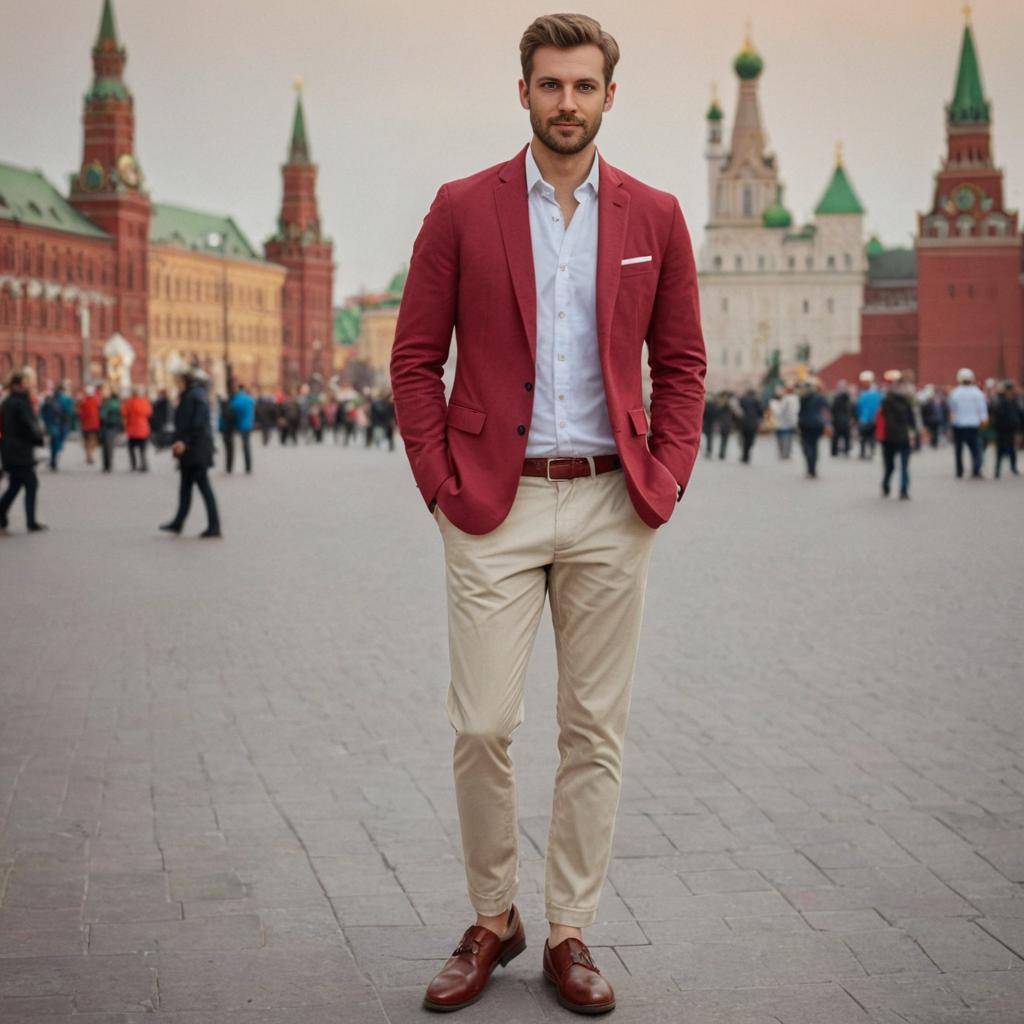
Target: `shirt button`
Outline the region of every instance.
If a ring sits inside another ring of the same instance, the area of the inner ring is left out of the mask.
[[[558,396],[558,400],[560,401],[564,401],[564,394],[559,394]]]
[[[559,426],[563,428],[566,426],[566,421],[563,420],[559,422]]]
[[[564,354],[559,353],[558,356],[558,360],[561,361],[565,361],[566,357]]]
[[[563,263],[559,266],[559,270],[563,272],[566,270],[567,265]]]
[[[566,317],[566,313],[563,311],[559,311],[558,315],[559,319],[563,319]]]
[[[526,431],[526,427],[522,424],[517,426],[517,432],[520,436],[525,435]]]
[[[530,382],[526,382],[524,385],[526,392],[532,392],[534,385]]]

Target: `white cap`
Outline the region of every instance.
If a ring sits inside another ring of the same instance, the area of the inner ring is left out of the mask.
[[[873,383],[875,379],[873,372],[869,370],[865,370],[860,373],[859,377],[859,381],[865,383]]]
[[[956,379],[960,383],[974,382],[974,374],[972,370],[968,368],[962,368],[957,371]]]

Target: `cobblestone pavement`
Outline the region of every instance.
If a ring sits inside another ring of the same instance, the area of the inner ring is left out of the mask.
[[[447,656],[440,537],[419,501],[401,453],[324,448],[257,447],[255,476],[215,476],[227,539],[201,543],[201,506],[181,539],[155,533],[173,509],[175,477],[164,454],[148,475],[95,473],[72,446],[58,475],[43,475],[40,510],[50,534],[25,536],[20,504],[0,545],[0,1018],[4,1023],[169,1021],[175,1024],[379,1024],[426,1020],[422,990],[468,923],[450,770],[451,731],[443,711]],[[655,549],[614,856],[597,924],[585,934],[619,994],[618,1024],[1021,1024],[1024,1012],[1024,711],[1020,611],[1024,480],[956,482],[948,450],[914,458],[912,502],[880,499],[877,464],[824,462],[819,482],[804,481],[799,463],[779,464],[765,440],[750,467],[701,461],[689,493]],[[530,944],[459,1022],[570,1020],[542,979],[542,857],[555,757],[551,636],[545,624],[531,665],[526,721],[516,734],[522,837],[522,906]]]

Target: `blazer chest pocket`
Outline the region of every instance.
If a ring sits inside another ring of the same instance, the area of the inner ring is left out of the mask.
[[[476,435],[481,433],[486,419],[486,413],[469,407],[456,404],[448,404],[446,419],[447,426],[467,433]]]
[[[621,266],[620,275],[620,280],[637,277],[649,277],[653,275],[655,265],[653,261],[644,261],[646,262],[628,264]]]

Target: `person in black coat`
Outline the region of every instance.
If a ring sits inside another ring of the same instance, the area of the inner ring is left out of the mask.
[[[908,388],[894,370],[885,377],[890,381],[890,386],[882,400],[879,411],[879,424],[882,443],[884,472],[881,495],[888,497],[897,454],[900,460],[900,499],[909,499],[909,461],[916,434],[916,422],[913,404],[908,392]]]
[[[189,511],[193,486],[198,488],[205,504],[208,524],[206,530],[198,536],[205,538],[222,537],[217,504],[207,472],[213,464],[214,447],[206,385],[207,375],[199,369],[190,369],[183,377],[184,390],[175,411],[172,453],[179,461],[180,482],[178,511],[172,520],[159,526],[161,530],[180,534]]]
[[[741,414],[739,418],[739,427],[742,449],[741,459],[742,463],[750,463],[750,454],[755,442],[760,425],[764,415],[764,407],[753,388],[749,388],[739,399],[739,405]]]
[[[828,400],[821,392],[820,384],[816,378],[809,378],[805,383],[799,406],[798,423],[801,443],[806,465],[806,478],[817,479],[818,445],[827,424],[830,407]]]
[[[996,438],[996,461],[994,477],[999,479],[1004,458],[1009,461],[1011,472],[1015,475],[1019,475],[1017,464],[1016,445],[1017,436],[1024,425],[1024,419],[1014,382],[1006,381],[992,405],[992,421]]]
[[[845,380],[839,382],[831,403],[831,419],[832,427],[831,452],[832,458],[841,455],[848,457],[850,453],[851,431],[853,412],[853,403]]]
[[[36,519],[36,502],[38,479],[35,470],[35,448],[44,446],[45,442],[41,426],[33,408],[25,375],[16,371],[9,379],[9,393],[0,405],[0,461],[9,478],[8,487],[0,499],[0,531],[6,531],[8,524],[8,513],[21,488],[25,490],[25,507],[27,528],[30,533],[49,529]]]

